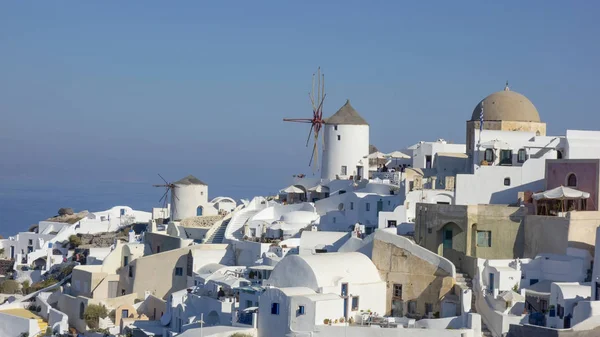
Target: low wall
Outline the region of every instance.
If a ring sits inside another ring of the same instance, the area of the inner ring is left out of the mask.
[[[574,331],[570,329],[554,329],[526,324],[527,325],[511,325],[508,332],[507,337],[577,337],[596,337],[600,336],[600,327],[596,328],[592,330],[578,331]]]
[[[68,320],[68,316],[60,311],[52,308],[50,308],[49,312],[48,325],[52,328],[53,332],[64,333],[68,331],[69,325]]]
[[[473,330],[467,329],[456,330],[450,329],[421,329],[403,328],[399,329],[381,328],[374,326],[370,327],[352,326],[333,326],[317,325],[314,332],[294,332],[287,334],[287,336],[304,337],[362,337],[366,336],[373,337],[477,337]]]
[[[444,252],[444,256],[454,264],[457,270],[460,270],[460,272],[468,274],[472,279],[475,276],[477,267],[477,258],[465,255],[465,254],[460,252],[453,249],[446,249]]]
[[[482,259],[477,259],[476,275],[473,281],[473,291],[477,301],[475,303],[477,311],[481,316],[482,320],[494,336],[501,336],[508,331],[511,324],[521,324],[527,322],[527,315],[517,316],[504,314],[494,310],[492,304],[489,304],[484,293],[480,270],[483,270],[483,263],[486,261]]]
[[[7,314],[0,312],[0,336],[13,337],[18,336],[23,333],[27,333],[31,336],[36,336],[34,335],[41,331],[36,320],[19,317]]]

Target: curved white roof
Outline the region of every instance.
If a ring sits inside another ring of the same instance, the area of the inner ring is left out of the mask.
[[[277,287],[308,287],[318,292],[320,288],[336,286],[342,282],[362,284],[381,282],[381,278],[377,269],[371,260],[363,254],[355,252],[349,253],[329,253],[303,256],[299,255],[288,255],[277,264],[270,277],[268,283]]]
[[[293,212],[286,213],[281,216],[280,220],[286,223],[291,224],[308,224],[320,217],[317,213],[308,211],[291,211]]]

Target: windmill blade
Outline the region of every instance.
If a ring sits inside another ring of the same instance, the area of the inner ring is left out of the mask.
[[[313,159],[315,156],[317,146],[316,142],[313,147],[313,149],[311,157],[309,162],[309,166],[312,166]]]
[[[172,188],[171,191],[172,196],[176,199],[179,200],[179,199],[176,194],[174,188]],[[175,187],[177,186],[172,186]]]
[[[315,171],[319,170],[318,169],[318,154],[319,156],[318,149],[318,134],[315,133],[315,138],[314,147],[313,152],[314,150],[314,157],[315,157],[313,169]]]
[[[326,93],[322,98],[318,107],[317,112],[318,114],[319,112],[319,117],[322,117],[322,107],[324,103],[324,100],[326,96]]]
[[[169,191],[168,187],[165,192],[161,198],[159,199],[159,203],[163,201],[163,199],[165,199],[166,198]]]
[[[313,129],[313,127],[311,126],[308,137],[307,138],[306,146],[307,148],[310,141],[310,139]]]
[[[169,185],[169,183],[165,180],[167,179],[164,179],[159,173],[158,175],[165,183],[165,184]]]

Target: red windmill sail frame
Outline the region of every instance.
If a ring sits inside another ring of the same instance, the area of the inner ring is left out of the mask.
[[[306,144],[307,148],[312,134],[314,138],[314,142],[313,149],[309,163],[310,166],[316,167],[318,162],[318,141],[321,129],[324,124],[326,124],[323,118],[323,105],[326,95],[324,92],[324,76],[321,71],[319,66],[317,73],[317,95],[315,98],[315,74],[313,74],[313,81],[312,90],[309,94],[313,109],[313,114],[312,118],[284,118],[283,121],[301,123],[307,123],[311,124]],[[314,158],[315,165],[313,166],[313,160]]]

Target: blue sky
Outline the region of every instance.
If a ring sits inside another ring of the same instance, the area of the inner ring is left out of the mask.
[[[371,142],[384,151],[400,149],[419,141],[441,138],[464,143],[466,122],[477,102],[488,94],[502,89],[505,81],[532,100],[551,134],[564,134],[565,129],[600,129],[600,116],[594,109],[598,88],[600,49],[598,44],[600,3],[593,1],[506,1],[277,1],[9,1],[0,3],[0,181],[16,184],[84,184],[103,181],[148,184],[157,182],[157,172],[173,180],[192,173],[211,185],[211,195],[228,194],[237,197],[276,191],[295,173],[308,173],[309,150],[303,147],[308,130],[305,125],[282,123],[282,117],[308,117],[311,113],[308,97],[312,73],[321,65],[326,77],[326,116],[335,112],[348,98],[371,126]]]

